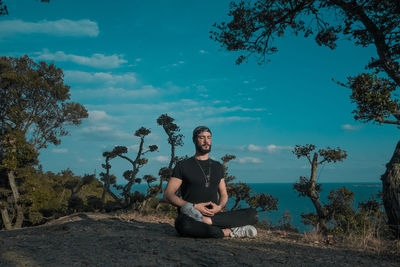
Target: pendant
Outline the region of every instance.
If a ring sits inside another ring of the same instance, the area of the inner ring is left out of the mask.
[[[208,188],[210,184],[210,175],[206,175],[206,178],[205,187]]]

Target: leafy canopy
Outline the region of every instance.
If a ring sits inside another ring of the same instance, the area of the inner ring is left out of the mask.
[[[65,126],[74,125],[79,125],[83,118],[89,117],[86,109],[78,103],[67,101],[70,99],[69,86],[64,83],[62,70],[54,65],[43,62],[36,63],[27,56],[19,58],[7,57],[0,57],[0,128],[2,139],[8,133],[17,131],[21,133],[25,136],[28,143],[37,151],[42,148],[46,148],[49,142],[57,146],[60,142],[59,137],[69,134]]]
[[[357,104],[357,109],[353,111],[355,119],[367,122],[394,124],[400,126],[400,110],[398,94],[394,92],[400,85],[400,71],[399,67],[400,53],[400,1],[385,0],[268,0],[257,0],[253,1],[243,1],[231,3],[229,14],[231,21],[214,24],[215,30],[211,32],[211,38],[218,42],[229,51],[237,51],[242,52],[236,61],[237,65],[243,62],[251,55],[258,54],[260,64],[267,61],[270,55],[275,53],[279,50],[274,44],[275,39],[290,31],[297,35],[302,34],[306,37],[313,37],[318,45],[335,49],[338,44],[338,40],[347,39],[359,46],[365,47],[373,45],[376,49],[377,57],[372,57],[366,68],[372,73],[364,73],[348,78],[348,83],[339,83],[352,89],[351,101]]]

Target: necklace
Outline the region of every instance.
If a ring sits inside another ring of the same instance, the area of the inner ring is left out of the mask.
[[[197,164],[201,170],[203,174],[205,181],[205,187],[208,188],[210,184],[211,167],[211,164],[209,158],[208,161],[209,171],[207,175],[205,173],[198,160],[194,157],[195,160]]]

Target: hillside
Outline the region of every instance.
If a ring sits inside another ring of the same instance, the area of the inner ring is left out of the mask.
[[[259,230],[259,235],[254,239],[200,239],[179,237],[176,233],[171,219],[154,216],[143,216],[136,214],[102,214],[80,213],[61,218],[45,225],[17,230],[0,232],[0,266],[123,266],[144,265],[179,266],[183,265],[212,266],[231,266],[235,265],[246,266],[322,266],[335,266],[339,263],[343,266],[398,266],[399,258],[395,256],[382,255],[376,252],[357,251],[305,240],[304,235],[264,230]]]

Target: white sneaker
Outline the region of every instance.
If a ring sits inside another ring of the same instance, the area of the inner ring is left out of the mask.
[[[246,237],[253,238],[257,235],[257,231],[255,227],[251,225],[247,225],[245,226],[231,228],[232,232],[230,233],[230,237],[241,237],[239,238]]]

